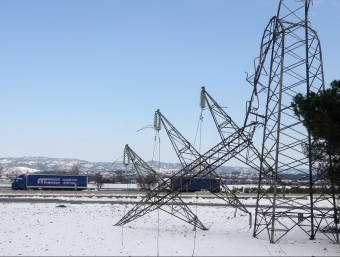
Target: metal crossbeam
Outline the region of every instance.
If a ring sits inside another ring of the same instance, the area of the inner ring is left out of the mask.
[[[249,143],[248,140],[242,140],[240,143],[239,134],[242,131],[237,131],[209,150],[198,159],[194,160],[193,163],[186,166],[175,174],[174,177],[180,177],[188,172],[188,170],[202,169],[198,172],[193,172],[186,176],[189,179],[202,179],[210,173],[217,167],[222,165],[247,147]],[[147,195],[126,214],[121,220],[116,223],[116,225],[123,225],[147,214],[165,204],[169,204],[176,197],[181,193],[178,191],[167,191],[165,185],[159,185],[159,186],[151,190],[149,194]],[[206,162],[210,165],[205,166]],[[162,191],[164,192],[162,194],[158,193]],[[157,195],[156,199],[152,198]]]
[[[193,159],[198,162],[201,158],[200,154],[189,141],[188,142],[185,138],[170,122],[158,109],[155,114],[160,117],[158,118],[161,122],[175,150],[178,157],[181,162],[183,167],[189,166],[194,164]],[[221,177],[217,174],[216,170],[218,167],[209,165],[211,164],[204,162],[203,166],[211,168],[207,169],[207,176],[211,176],[216,179],[218,179],[223,190],[219,192],[210,192],[218,198],[222,200],[246,213],[250,214],[246,208],[240,201],[236,195],[226,186]],[[187,170],[187,173],[194,172],[199,172],[203,167],[199,167],[197,171],[193,170],[194,169]],[[181,176],[175,178],[178,179],[185,178],[188,174],[181,174]],[[248,142],[248,138],[244,139]]]
[[[147,199],[149,199],[148,203],[153,210],[158,209],[162,210],[170,214],[175,217],[180,219],[190,224],[203,230],[208,230],[203,224],[177,194],[172,196],[170,187],[168,190],[168,186],[166,181],[140,157],[126,144],[124,151],[124,164],[128,165],[130,160],[132,162],[139,177],[142,177],[141,181],[149,175],[155,176],[160,182],[159,188],[163,188],[162,192],[155,191],[150,189],[147,185],[143,185],[146,189],[146,193]],[[171,201],[171,205],[163,204],[159,204],[159,194],[161,194],[165,191],[170,191]],[[128,223],[129,221],[128,219],[124,219],[124,222],[119,222],[115,225],[122,225]],[[136,216],[144,216],[143,212],[141,213],[135,213]]]

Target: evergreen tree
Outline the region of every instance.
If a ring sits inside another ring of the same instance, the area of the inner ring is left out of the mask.
[[[295,114],[302,122],[311,135],[313,140],[311,148],[311,157],[314,163],[316,163],[319,170],[328,169],[329,178],[336,184],[340,186],[340,80],[334,80],[331,84],[329,88],[317,94],[312,92],[307,96],[300,93],[293,98],[292,106],[294,109]],[[308,147],[304,146],[305,155],[309,155]]]

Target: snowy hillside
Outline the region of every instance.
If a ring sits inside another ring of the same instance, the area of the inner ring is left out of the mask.
[[[0,158],[0,166],[5,174],[14,174],[31,173],[41,171],[69,171],[75,166],[79,167],[79,170],[86,173],[90,173],[103,172],[117,170],[125,170],[125,167],[122,162],[89,162],[84,160],[61,158],[35,157],[22,157],[18,158]],[[160,172],[167,173],[175,172],[181,169],[181,163],[160,163],[160,165],[156,162],[146,162],[151,166],[152,163],[157,168],[161,168]],[[250,168],[244,167],[233,167],[223,166],[218,169],[221,173],[236,172],[243,172],[248,173],[253,171]],[[127,169],[131,169],[133,165],[129,165]]]

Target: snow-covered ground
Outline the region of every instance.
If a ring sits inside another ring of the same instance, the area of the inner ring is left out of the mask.
[[[332,243],[320,233],[315,240],[309,240],[308,236],[298,228],[291,231],[276,244],[270,244],[266,233],[260,234],[259,238],[253,238],[249,223],[248,215],[238,211],[234,217],[235,209],[230,207],[208,206],[189,206],[192,210],[209,230],[193,230],[192,226],[176,218],[161,210],[156,210],[133,221],[123,226],[114,226],[134,204],[104,204],[92,203],[78,204],[68,203],[61,205],[57,203],[11,203],[3,201],[0,205],[1,224],[0,229],[0,256],[81,256],[176,256],[233,256],[237,255],[260,256],[340,256],[340,245]],[[254,199],[244,200],[244,203],[253,203]],[[197,200],[193,198],[185,200],[191,202]],[[249,209],[252,213],[255,209]]]

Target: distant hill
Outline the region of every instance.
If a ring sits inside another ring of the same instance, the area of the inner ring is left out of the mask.
[[[19,171],[25,173],[29,173],[41,171],[70,171],[76,165],[79,169],[79,170],[86,173],[110,171],[117,169],[121,169],[126,167],[120,162],[113,164],[109,162],[90,162],[83,160],[75,159],[59,158],[37,157],[21,157],[19,158],[0,158],[0,166],[4,171],[4,173],[11,173]]]
[[[4,174],[17,174],[38,172],[47,171],[70,171],[75,166],[77,166],[81,172],[88,173],[107,172],[119,170],[132,169],[132,165],[126,166],[121,162],[89,162],[84,160],[63,158],[34,157],[29,157],[25,157],[15,158],[0,158],[0,168],[2,168]],[[168,163],[160,162],[162,163],[148,161],[148,165],[153,166],[158,171],[160,167],[162,173],[169,173],[178,171],[182,168],[180,163]],[[234,172],[241,173],[251,173],[255,172],[250,168],[244,167],[236,167],[222,166],[217,170],[221,173],[230,173]]]

